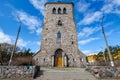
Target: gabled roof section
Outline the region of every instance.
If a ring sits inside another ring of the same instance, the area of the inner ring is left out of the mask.
[[[38,52],[32,55],[33,57],[38,54],[41,50],[41,48]]]
[[[78,49],[78,52],[85,56],[86,56],[83,52]]]

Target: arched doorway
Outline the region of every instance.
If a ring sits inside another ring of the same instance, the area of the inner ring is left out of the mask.
[[[63,62],[62,59],[62,51],[63,53],[62,49],[57,49],[55,52],[55,57],[54,64],[55,62],[55,67],[62,67]]]

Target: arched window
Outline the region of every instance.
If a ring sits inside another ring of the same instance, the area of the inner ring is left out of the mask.
[[[60,30],[57,34],[57,39],[60,39],[61,37],[61,35]]]
[[[66,14],[66,8],[63,9],[63,14]]]
[[[56,9],[54,7],[52,13],[55,14],[56,14]]]
[[[61,14],[61,10],[62,9],[58,8],[58,14]]]

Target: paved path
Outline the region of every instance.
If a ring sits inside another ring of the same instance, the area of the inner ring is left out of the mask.
[[[41,70],[40,76],[35,79],[36,80],[96,80],[96,78],[94,77],[88,72],[81,68],[41,68],[42,72]]]

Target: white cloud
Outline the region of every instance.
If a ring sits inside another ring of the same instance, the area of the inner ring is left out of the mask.
[[[83,19],[84,20],[82,20],[77,24],[80,25],[88,25],[96,21],[96,22],[99,21],[102,15],[102,12],[98,11],[95,12],[86,14]]]
[[[35,33],[40,34],[42,30],[41,29],[40,27],[42,23],[41,22],[37,17],[33,16],[30,15],[22,11],[16,11],[16,15],[20,17],[21,22],[28,27],[29,31],[30,29],[32,33],[37,32]]]
[[[104,13],[108,13],[107,14],[112,12],[113,10],[113,5],[111,4],[107,4],[105,5],[101,8],[101,12],[102,10]]]
[[[41,34],[42,30],[42,28],[38,28],[36,31],[36,32],[38,35]]]
[[[113,4],[118,5],[116,6],[120,6],[120,0],[113,0],[113,2],[112,0]]]
[[[39,47],[41,44],[41,42],[40,41],[36,41],[36,43]]]
[[[29,45],[30,41],[24,41],[24,40],[20,38],[21,39],[18,39],[17,45],[20,47],[26,47],[27,45],[28,43]]]
[[[120,10],[116,9],[113,13],[120,15]]]
[[[95,40],[96,40],[100,39],[96,37],[97,38],[91,38],[83,40],[78,41],[79,45],[84,45],[91,42]]]
[[[44,4],[48,1],[46,0],[29,0],[32,5],[42,13],[43,16],[44,14],[44,9],[45,11]]]
[[[111,30],[105,34],[108,36],[111,35],[114,31],[115,30]]]
[[[120,0],[109,0],[111,1],[106,1],[104,6],[103,4],[103,8],[102,6],[101,10],[102,11],[107,14],[113,13],[118,14],[120,14],[119,12],[120,12],[119,8],[117,7],[120,7]]]
[[[104,27],[108,27],[113,24],[113,22],[109,22],[105,24],[104,23]]]
[[[120,8],[119,10],[120,4],[120,0],[106,0],[108,1],[105,0],[105,4],[103,5],[99,11],[96,11],[94,12],[95,11],[89,12],[89,14],[86,10],[85,14],[86,12],[87,14],[84,15],[84,18],[78,23],[78,27],[80,25],[87,25],[91,24],[95,22],[98,22],[101,18],[104,11],[104,14],[112,14],[110,13],[118,14],[119,16],[120,12]]]
[[[11,43],[11,37],[10,36],[6,34],[0,29],[0,43],[5,43],[3,42]]]
[[[93,52],[90,50],[82,50],[83,53],[87,55],[87,56],[91,54]]]
[[[88,8],[90,4],[89,4],[84,1],[79,1],[76,5],[78,11],[81,12],[85,12]]]
[[[5,43],[14,44],[15,42],[16,37],[12,37],[12,36],[5,34],[0,28],[0,43]],[[21,38],[19,39],[18,40],[17,45],[20,47],[26,47],[29,42],[30,41],[25,41]]]
[[[91,27],[86,27],[82,29],[81,32],[78,33],[78,37],[87,37],[92,34],[101,29],[99,28],[101,27],[89,28]]]
[[[98,54],[99,51],[95,52],[91,50],[82,50],[82,52],[88,56],[90,55],[94,55]]]

